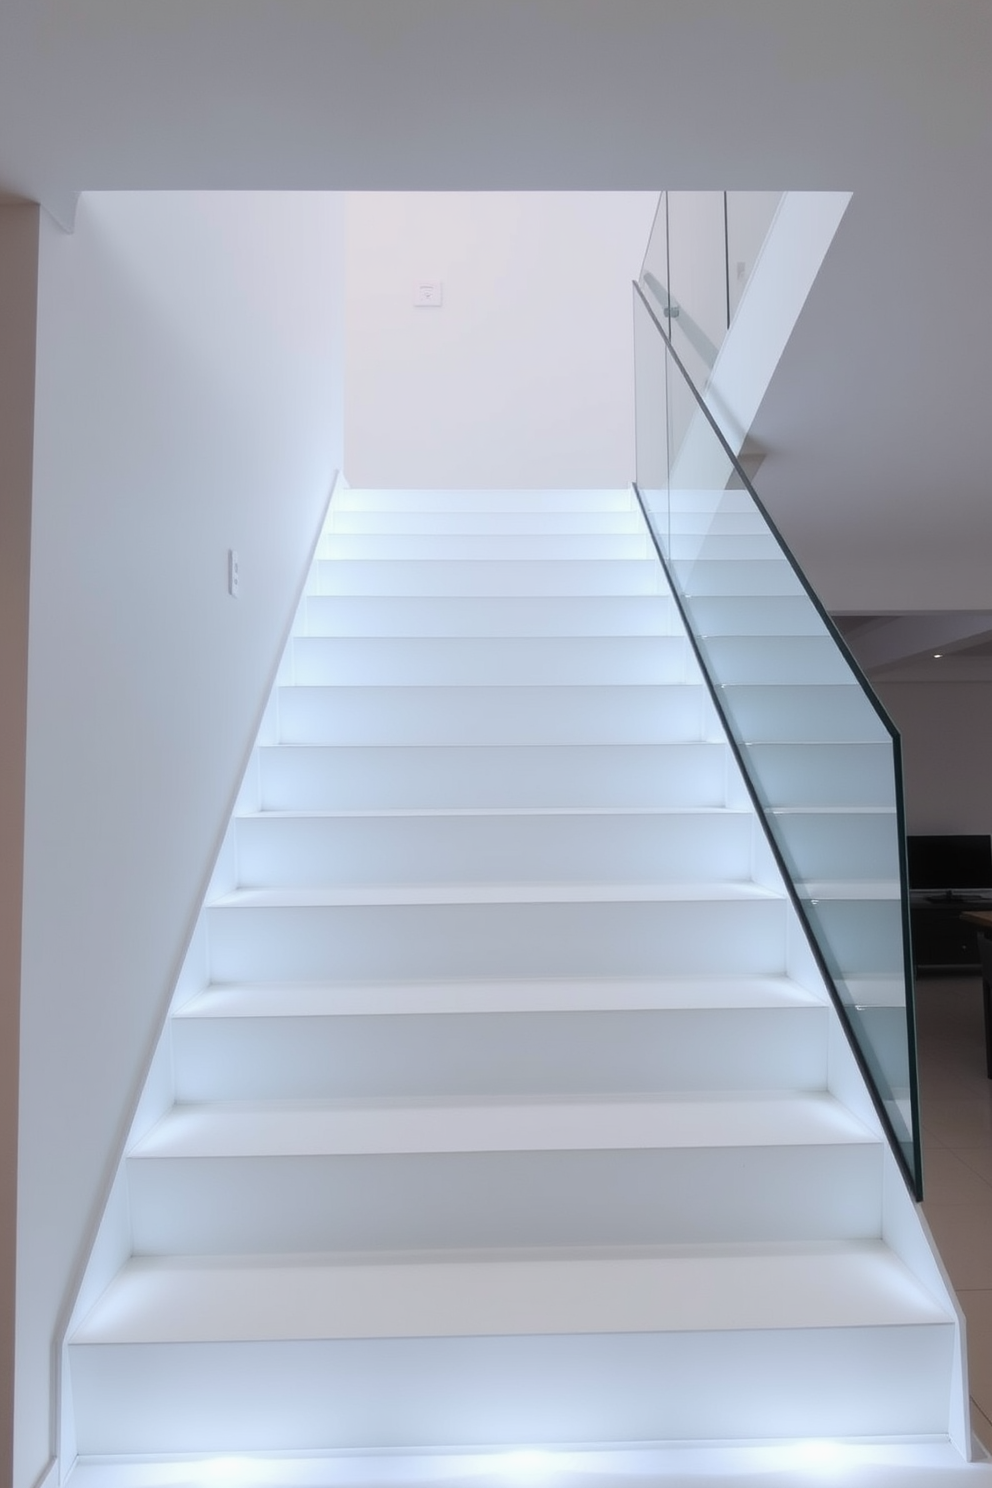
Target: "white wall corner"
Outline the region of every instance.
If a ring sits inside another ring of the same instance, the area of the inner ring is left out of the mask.
[[[817,192],[785,191],[707,384],[705,400],[735,454],[741,449],[851,198],[851,192]]]

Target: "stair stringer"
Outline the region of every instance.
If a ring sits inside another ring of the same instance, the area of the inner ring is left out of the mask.
[[[54,1347],[55,1453],[48,1477],[62,1485],[70,1475],[76,1459],[76,1431],[68,1344],[76,1327],[133,1252],[126,1174],[127,1154],[176,1102],[171,1043],[171,1019],[174,1012],[205,986],[209,976],[205,909],[217,896],[229,892],[236,882],[235,823],[240,812],[257,805],[257,757],[259,746],[277,737],[275,701],[280,683],[288,678],[293,639],[302,629],[306,586],[335,493],[348,486],[340,471],[333,473],[320,522],[313,536],[309,558],[297,582],[296,599],[275,670],[262,683],[255,717],[260,719],[240,783],[234,785],[234,803],[213,864],[206,866],[206,887],[181,962],[177,978],[163,1010],[161,1026],[149,1058],[140,1092],[125,1133],[99,1221],[61,1330]]]

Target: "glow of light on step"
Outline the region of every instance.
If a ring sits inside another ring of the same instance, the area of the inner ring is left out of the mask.
[[[525,1483],[537,1482],[545,1479],[555,1472],[559,1465],[555,1455],[549,1452],[537,1450],[521,1450],[499,1456],[495,1465],[499,1471],[514,1482]]]
[[[253,1485],[260,1485],[269,1479],[268,1466],[265,1462],[242,1457],[218,1457],[196,1464],[191,1474],[190,1482],[198,1488],[249,1488]]]
[[[833,1476],[840,1467],[853,1465],[852,1454],[857,1455],[857,1449],[835,1441],[812,1439],[795,1443],[781,1450],[781,1454],[790,1464],[802,1469],[821,1469]]]

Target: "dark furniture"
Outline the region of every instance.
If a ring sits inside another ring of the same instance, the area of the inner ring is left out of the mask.
[[[961,920],[964,913],[991,909],[989,899],[958,895],[949,896],[912,894],[910,909],[915,970],[918,974],[935,973],[975,973],[981,968],[975,931]]]
[[[960,919],[964,912],[992,909],[992,840],[988,833],[908,835],[907,842],[908,870],[915,970],[919,973],[977,972],[980,965],[975,935]]]

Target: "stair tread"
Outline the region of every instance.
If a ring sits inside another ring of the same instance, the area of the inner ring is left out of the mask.
[[[591,806],[423,807],[343,810],[335,808],[312,808],[242,810],[236,813],[235,820],[291,820],[427,818],[445,817],[468,818],[515,817],[537,818],[582,817],[639,817],[720,816],[750,817],[754,814],[750,807],[731,805],[695,804],[688,802],[683,805],[647,806]]]
[[[312,888],[281,888],[237,889],[214,900],[211,909],[349,907],[403,905],[454,905],[735,901],[740,900],[768,901],[781,899],[781,893],[748,881],[724,881],[694,885],[674,881],[655,883],[515,883],[500,884],[472,883],[353,885]]]
[[[319,693],[331,690],[337,695],[343,692],[376,693],[390,690],[415,691],[427,693],[432,691],[466,693],[480,692],[537,693],[573,691],[585,695],[597,690],[604,690],[610,693],[625,691],[657,693],[661,697],[674,688],[701,688],[703,684],[700,676],[689,675],[676,681],[597,680],[588,682],[574,681],[487,681],[481,676],[471,682],[450,681],[368,681],[292,682],[279,684],[280,694],[307,692]]]
[[[754,1094],[684,1094],[536,1099],[265,1102],[176,1106],[132,1150],[132,1158],[317,1156],[633,1150],[677,1148],[862,1144],[878,1140],[847,1108],[828,1094],[783,1092]]]
[[[203,1258],[132,1259],[75,1332],[73,1345],[107,1344],[590,1334],[948,1325],[953,1321],[881,1242],[682,1248],[648,1254],[559,1255],[550,1257],[389,1259],[372,1262],[337,1258]]]
[[[629,487],[611,488],[536,487],[532,488],[386,488],[364,487],[343,489],[335,494],[334,506],[343,511],[361,510],[430,511],[459,510],[498,512],[544,510],[582,511],[632,511],[634,499]]]
[[[775,1008],[823,1006],[825,998],[784,977],[692,978],[646,981],[546,981],[409,983],[346,985],[292,982],[210,986],[175,1011],[173,1017],[183,1019],[226,1017],[305,1017],[621,1011],[625,1010]]]

